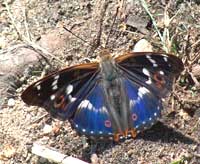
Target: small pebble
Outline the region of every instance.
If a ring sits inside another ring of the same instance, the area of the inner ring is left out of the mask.
[[[53,129],[52,126],[45,124],[44,128],[43,129],[43,133],[46,134],[51,133]]]
[[[13,107],[15,104],[15,100],[12,98],[11,97],[8,101],[8,105],[9,107]]]
[[[146,40],[144,39],[139,40],[137,43],[136,43],[134,47],[133,52],[153,52],[153,48],[151,44]]]
[[[46,159],[41,157],[40,159],[39,157],[39,162],[41,163],[45,163],[44,164],[48,162],[48,160]]]
[[[96,164],[100,162],[99,161],[97,154],[95,154],[95,153],[91,155],[91,162],[92,164]]]

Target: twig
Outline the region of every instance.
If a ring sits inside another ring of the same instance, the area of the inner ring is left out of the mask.
[[[192,59],[191,60],[191,65],[198,61],[200,58],[200,53],[198,54]],[[192,44],[191,48],[192,46],[191,51],[192,52],[194,52],[195,47],[200,43],[200,39],[198,40],[193,44]]]
[[[192,153],[193,155],[199,158],[200,158],[200,154],[194,153]]]
[[[26,44],[16,44],[18,45],[14,45],[9,47],[5,49],[0,50],[0,55],[3,55],[5,53],[14,51],[19,48],[23,48],[26,47]]]
[[[103,6],[101,10],[99,24],[98,26],[99,28],[96,39],[94,40],[96,41],[94,47],[95,45],[95,50],[100,44],[100,42],[102,34],[102,28],[105,15],[106,11],[107,8],[109,3],[111,2],[107,1],[104,1]]]
[[[24,23],[26,34],[28,38],[28,40],[32,41],[31,40],[31,37],[28,26],[27,20],[27,16],[26,5],[26,1],[25,1],[23,6],[25,7],[23,8],[22,9],[24,19]],[[22,6],[22,5],[21,4],[21,6]]]
[[[117,16],[119,9],[119,5],[116,10],[115,16],[114,17],[114,21],[113,22],[110,30],[105,44],[105,49],[107,44],[108,44],[111,33],[112,33],[113,27],[116,21]]]
[[[32,149],[32,153],[36,155],[44,158],[57,163],[64,164],[78,163],[79,164],[87,164],[89,163],[80,160],[76,158],[62,154],[63,153],[58,152],[55,150],[53,150],[49,148],[47,148],[36,143],[34,143]]]
[[[38,118],[32,121],[30,124],[33,124],[39,121],[43,118],[47,116],[49,114],[47,113],[44,114]]]
[[[182,101],[184,103],[192,103],[197,104],[195,103],[200,103],[200,99],[180,99],[180,101]]]
[[[94,46],[92,45],[87,41],[82,38],[74,33],[69,29],[67,27],[63,26],[64,29],[71,34],[85,43],[90,46]]]
[[[94,51],[99,47],[101,43],[99,42],[101,42],[102,30],[103,23],[105,15],[108,5],[110,2],[110,0],[104,0],[103,3],[103,5],[101,9],[100,16],[99,15],[100,19],[98,23],[98,27],[99,27],[96,38],[94,40],[93,48],[92,46],[90,50],[89,49],[89,54],[87,55],[92,54],[93,54]]]
[[[67,65],[65,63],[54,55],[49,52],[45,49],[35,43],[31,41],[27,41],[27,45],[32,47],[35,51],[40,52],[39,54],[42,55],[43,58],[46,57],[50,56],[52,58],[58,61],[59,61],[59,64],[60,62],[63,66]]]
[[[155,20],[153,16],[150,12],[148,8],[147,4],[145,0],[140,0],[143,7],[151,19],[153,23],[153,25],[156,31],[157,32],[160,39],[162,43],[163,47],[166,52],[169,52],[168,46],[169,44],[169,42],[171,42],[173,37],[172,36],[170,40],[169,32],[168,28],[165,27],[168,26],[171,21],[179,14],[180,10],[178,10],[178,11],[173,17],[169,18],[167,14],[167,9],[169,8],[169,4],[172,2],[170,0],[168,4],[165,8],[164,14],[165,24],[166,22],[164,29],[163,35],[162,36],[157,26],[156,20]],[[166,42],[167,40],[167,44]]]
[[[191,65],[192,65],[200,59],[200,53],[196,55],[192,60],[190,64]]]
[[[171,108],[173,112],[174,110],[175,100],[173,95],[174,94],[172,94],[171,104]],[[175,82],[174,84],[175,80],[174,80],[172,87],[172,93],[173,93],[175,92]]]
[[[23,40],[23,36],[20,31],[19,29],[18,31],[17,24],[16,26],[15,21],[10,10],[10,8],[6,0],[5,3],[5,4],[8,15],[11,20],[11,22],[15,29],[20,40]]]
[[[200,87],[200,84],[197,79],[193,74],[193,73],[188,71],[189,74],[195,84],[196,87]]]
[[[193,43],[191,47],[194,48],[195,48],[196,45],[200,43],[200,39],[198,40],[194,43]]]

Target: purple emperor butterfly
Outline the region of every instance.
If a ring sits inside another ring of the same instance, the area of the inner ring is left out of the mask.
[[[172,55],[163,53],[143,52],[134,53],[130,52],[116,58],[112,58],[108,50],[104,49],[100,54],[100,63],[83,64],[69,67],[53,73],[30,85],[23,93],[21,97],[26,104],[44,107],[52,116],[62,120],[69,120],[73,128],[80,134],[93,139],[108,139],[118,141],[121,139],[129,137],[136,137],[136,134],[152,126],[161,115],[161,111],[162,107],[161,98],[165,96],[171,88],[173,80],[183,69],[183,65],[180,59]]]

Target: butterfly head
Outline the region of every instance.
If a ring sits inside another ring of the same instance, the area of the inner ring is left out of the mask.
[[[111,54],[109,49],[102,49],[99,54],[99,55],[101,62],[108,60],[111,60],[112,58]]]

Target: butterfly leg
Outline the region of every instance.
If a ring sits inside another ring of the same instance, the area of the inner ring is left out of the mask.
[[[114,141],[117,142],[118,142],[121,134],[120,133],[116,133],[115,135],[114,133]]]
[[[136,138],[137,134],[137,133],[136,129],[133,129],[129,131],[132,137],[132,138]]]
[[[121,132],[114,134],[114,141],[117,142],[121,139],[121,137],[125,138],[129,137],[130,134],[132,138],[136,138],[137,134],[136,129],[130,129],[132,130],[128,129],[123,132]]]

